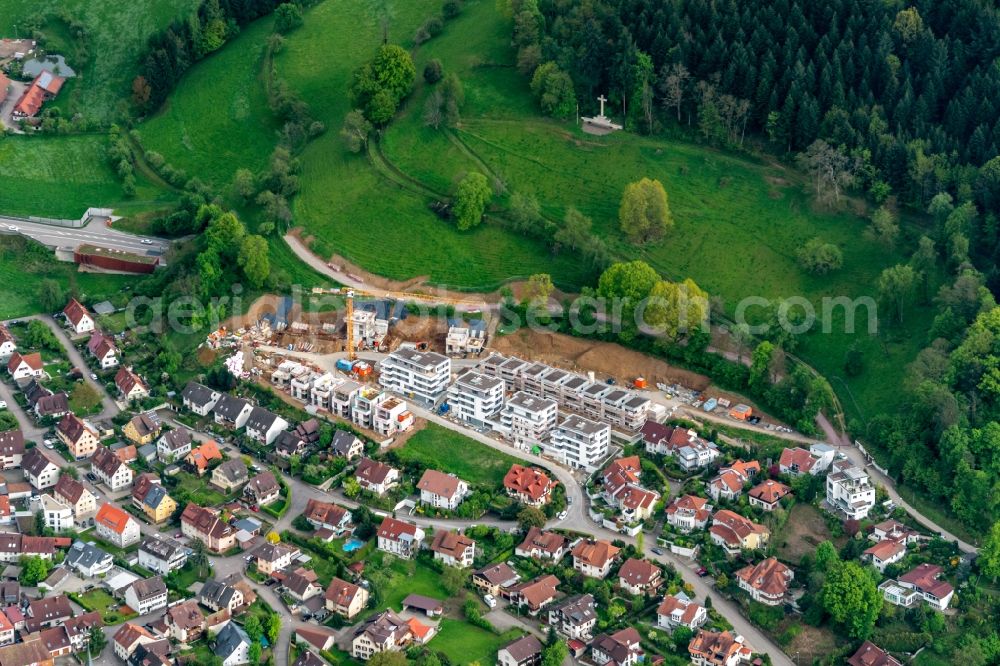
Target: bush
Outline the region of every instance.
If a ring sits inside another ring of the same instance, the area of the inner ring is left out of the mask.
[[[445,20],[450,20],[456,17],[460,14],[461,8],[460,2],[457,0],[446,0],[442,7],[442,12]]]
[[[423,70],[423,79],[429,84],[434,84],[441,80],[443,76],[443,70],[442,63],[437,59],[433,59],[428,61]]]

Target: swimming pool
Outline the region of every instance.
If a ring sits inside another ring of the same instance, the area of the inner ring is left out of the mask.
[[[365,542],[355,538],[351,538],[343,544],[342,549],[346,552],[351,552],[360,548],[364,546]]]

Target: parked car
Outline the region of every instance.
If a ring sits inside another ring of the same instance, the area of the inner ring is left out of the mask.
[[[152,243],[152,241],[148,239],[142,239],[140,242],[145,245],[151,245]]]
[[[565,511],[560,512],[557,516],[559,520],[565,520],[568,515],[568,512],[564,510]]]
[[[699,577],[704,577],[708,575],[708,570],[704,567],[700,567],[696,572]]]
[[[483,599],[489,608],[495,608],[497,605],[497,601],[494,596],[490,594],[486,594]]]
[[[95,373],[91,373],[90,376],[91,380],[97,381],[98,377]]]
[[[651,552],[652,552],[657,555],[661,556],[665,553],[662,549],[654,547],[655,548],[651,548]]]
[[[86,478],[91,481],[91,482],[96,484],[97,482],[97,478],[95,474],[91,472],[86,473]]]
[[[0,410],[2,410],[7,409],[7,405],[6,401],[0,400]]]

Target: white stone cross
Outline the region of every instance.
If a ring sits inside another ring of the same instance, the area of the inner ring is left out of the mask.
[[[605,96],[601,95],[601,96],[597,97],[601,107],[600,114],[601,117],[604,117],[604,105],[607,100]]]

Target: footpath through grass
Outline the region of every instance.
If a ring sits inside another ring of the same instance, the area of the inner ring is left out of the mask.
[[[454,474],[471,485],[497,487],[502,485],[504,476],[514,463],[524,463],[514,456],[496,450],[466,436],[433,423],[428,423],[424,428],[409,438],[402,448],[397,450],[397,454],[402,460],[418,462],[429,468]]]

